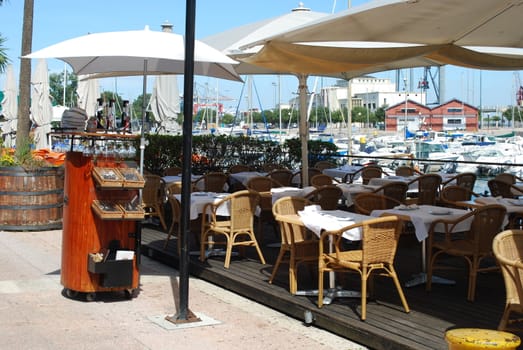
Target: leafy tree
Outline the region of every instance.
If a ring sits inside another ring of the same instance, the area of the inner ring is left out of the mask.
[[[53,105],[64,105],[64,75],[61,73],[51,73],[49,76],[50,94],[52,98]],[[73,107],[77,105],[77,97],[76,92],[78,85],[77,75],[71,72],[67,72],[66,79],[67,77],[67,82],[65,88],[65,106]]]
[[[8,57],[6,53],[6,49],[4,46],[6,39],[0,35],[0,72],[4,72],[9,61]],[[3,0],[0,0],[0,7],[3,3]]]

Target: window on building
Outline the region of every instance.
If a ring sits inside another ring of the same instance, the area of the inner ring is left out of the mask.
[[[462,120],[460,119],[448,119],[447,122],[447,124],[452,125],[457,125],[462,124]]]
[[[447,109],[447,112],[452,113],[460,113],[464,110],[460,107],[451,107]]]

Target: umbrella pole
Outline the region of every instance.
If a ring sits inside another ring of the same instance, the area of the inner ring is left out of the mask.
[[[188,237],[190,233],[190,212],[191,178],[192,130],[193,87],[194,79],[194,58],[195,36],[195,14],[196,0],[186,0],[186,25],[185,48],[184,79],[184,105],[183,110],[184,114],[183,127],[182,173],[181,208],[181,218],[180,222],[181,228],[181,246],[179,268],[179,299],[178,311],[176,315],[166,317],[166,320],[175,323],[197,322],[202,320],[192,313],[188,308],[189,276],[189,264]]]
[[[307,74],[298,74],[299,84],[299,97],[300,103],[299,107],[300,115],[300,126],[299,131],[301,143],[301,154],[302,162],[301,166],[302,170],[301,179],[302,179],[301,186],[305,187],[309,184],[308,174],[308,170],[309,166],[308,161],[308,138],[307,105]]]
[[[144,129],[146,117],[146,100],[147,78],[147,60],[144,60],[143,77],[143,81],[142,104],[142,120],[141,127],[140,150],[140,174],[143,175],[144,159],[145,142]]]

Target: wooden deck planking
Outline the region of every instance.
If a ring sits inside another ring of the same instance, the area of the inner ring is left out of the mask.
[[[374,349],[444,349],[448,346],[444,340],[445,331],[452,328],[470,327],[495,329],[502,314],[505,300],[503,281],[500,273],[479,274],[478,279],[476,302],[472,303],[466,300],[467,274],[466,270],[450,271],[438,271],[438,275],[455,278],[458,285],[451,286],[433,285],[432,292],[426,292],[424,285],[403,289],[411,310],[409,314],[405,313],[399,297],[390,278],[376,279],[375,290],[376,299],[369,299],[367,305],[367,319],[364,323],[359,319],[360,311],[360,299],[339,299],[321,309],[317,308],[316,297],[292,296],[288,291],[288,269],[286,264],[281,266],[273,284],[267,283],[279,249],[263,247],[264,254],[268,264],[262,265],[254,254],[251,259],[232,258],[230,269],[223,269],[223,257],[213,257],[202,263],[197,256],[190,256],[190,273],[194,276],[208,281],[275,309],[297,319],[304,319],[304,310],[310,310],[315,318],[314,325]],[[142,253],[176,268],[178,264],[176,253],[176,239],[171,239],[167,250],[162,249],[167,234],[144,226],[142,234]],[[398,250],[396,266],[403,284],[418,270],[419,260],[419,246],[406,238]],[[316,282],[307,283],[308,276],[307,269],[302,268],[298,282],[299,289],[314,288]],[[358,278],[348,278],[348,285],[354,289],[359,290]]]

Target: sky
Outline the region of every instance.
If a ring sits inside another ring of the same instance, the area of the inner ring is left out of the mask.
[[[65,0],[34,0],[33,51],[37,50],[64,40],[91,33],[142,29],[147,25],[153,30],[161,30],[161,25],[166,21],[174,25],[174,32],[183,35],[185,30],[185,0],[152,0],[145,2],[133,2],[121,0],[92,0],[84,2]],[[198,39],[246,24],[282,15],[299,5],[299,0],[223,0],[198,0],[196,12],[196,39]],[[501,107],[515,104],[516,83],[519,79],[520,71],[483,71],[447,66],[445,70],[445,99],[457,98],[475,106]],[[6,40],[4,46],[18,78],[21,45],[23,10],[23,0],[6,0],[0,8],[0,33]],[[285,76],[280,79],[276,76],[254,76],[253,108],[270,109],[280,100],[285,103],[296,95],[298,83],[295,77]],[[242,91],[243,84],[205,77],[196,77],[195,95],[203,97],[220,95],[228,98],[221,101],[227,109],[247,109],[247,98]],[[101,90],[115,91],[125,99],[132,100],[142,93],[142,79],[135,77],[101,79]],[[372,0],[303,0],[304,6],[314,11],[327,13],[338,12],[347,8],[350,2],[351,6],[357,6]],[[48,65],[50,73],[60,73],[69,67],[61,61],[50,58]],[[315,84],[326,86],[334,83],[333,79],[310,77],[308,83],[310,92]],[[423,71],[420,67],[411,71],[414,91]],[[385,72],[372,75],[382,78],[395,79],[396,72]],[[152,91],[153,77],[148,78],[148,94]],[[5,74],[0,74],[0,90],[4,87]],[[180,91],[184,90],[181,76],[179,80]],[[401,73],[402,77],[410,73],[404,69]],[[428,90],[428,101],[434,98]],[[278,90],[278,81],[281,85]]]

